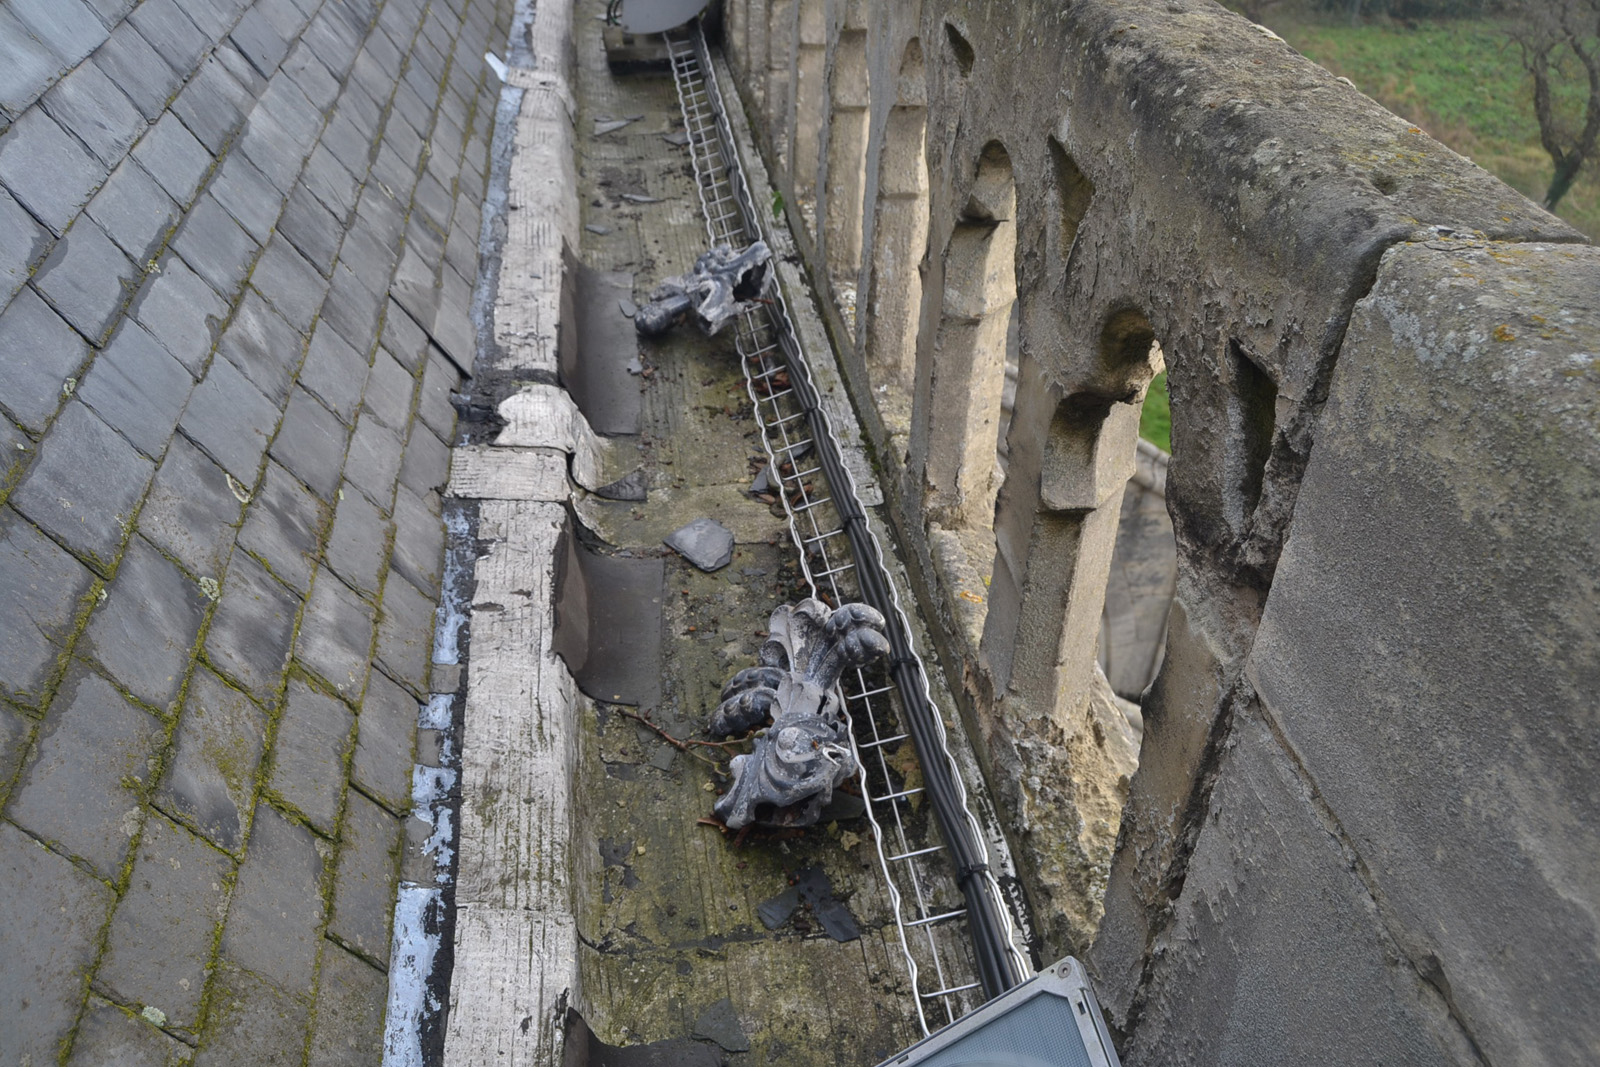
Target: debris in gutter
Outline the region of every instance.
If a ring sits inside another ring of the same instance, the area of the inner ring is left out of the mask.
[[[639,307],[630,299],[624,298],[619,301],[619,308],[624,316],[631,319],[635,317]]]
[[[650,304],[638,310],[633,320],[637,331],[646,336],[658,336],[692,315],[706,334],[714,336],[725,322],[760,299],[769,279],[770,252],[764,241],[758,240],[737,253],[730,246],[720,245],[698,257],[690,273],[666,279],[652,292]]]
[[[708,518],[700,518],[678,529],[665,538],[664,542],[697,567],[709,573],[726,566],[731,562],[734,544],[733,534],[719,522]]]
[[[663,135],[663,139],[668,143],[677,146],[688,146],[690,138],[686,131],[674,131]]]
[[[631,203],[640,204],[650,204],[662,202],[660,198],[641,194],[625,193],[621,193],[620,198]]]
[[[608,235],[613,231],[608,227],[602,225],[590,223],[585,225],[585,230],[593,234],[603,236]]]

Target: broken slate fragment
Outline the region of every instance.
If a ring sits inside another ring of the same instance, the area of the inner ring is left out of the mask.
[[[729,530],[718,522],[708,518],[700,518],[682,527],[663,539],[665,543],[701,570],[708,572],[713,572],[731,563],[735,537]]]
[[[811,906],[812,914],[829,937],[838,942],[849,942],[861,937],[857,923],[845,904],[834,896],[830,880],[821,867],[814,866],[803,869],[796,874],[796,887],[801,898]]]
[[[590,223],[585,225],[585,230],[593,234],[602,236],[608,235],[613,231],[608,227],[603,225]]]
[[[594,136],[598,137],[624,128],[633,122],[635,118],[625,118],[618,120],[603,121],[597,119],[595,123]]]
[[[595,494],[604,499],[634,502],[641,502],[647,500],[647,487],[643,470],[635,470],[623,478],[595,489]]]
[[[640,204],[651,204],[661,202],[660,198],[642,194],[622,193],[620,198],[631,203]]]
[[[689,142],[690,138],[686,131],[675,131],[663,135],[663,139],[668,143],[677,146],[686,146]]]
[[[758,494],[772,490],[771,463],[764,465],[753,481],[750,491]]]
[[[637,312],[638,307],[632,300],[625,298],[619,299],[619,307],[623,315],[631,320]]]
[[[795,886],[790,886],[776,896],[764,901],[757,906],[757,914],[764,926],[771,931],[785,924],[800,905],[800,889]]]
[[[750,1050],[750,1043],[742,1028],[730,998],[722,998],[704,1011],[696,1021],[691,1037],[713,1041],[728,1052],[744,1052]]]

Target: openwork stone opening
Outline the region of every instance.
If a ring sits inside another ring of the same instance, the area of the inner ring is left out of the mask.
[[[786,169],[793,163],[788,131],[795,67],[795,0],[771,0],[766,15],[767,61],[764,96],[765,115],[774,154],[780,166]]]
[[[861,330],[865,362],[882,419],[891,434],[902,439],[909,434],[919,310],[922,296],[921,262],[928,241],[928,174],[925,155],[926,95],[924,61],[920,41],[914,37],[905,48],[896,80],[896,100],[885,125],[879,163],[866,315]]]
[[[1276,427],[1277,384],[1242,344],[1230,340],[1228,365],[1233,385],[1228,404],[1228,449],[1225,459],[1227,486],[1224,502],[1225,517],[1235,531],[1243,534],[1261,498],[1264,477]]]
[[[827,116],[826,75],[827,37],[825,23],[825,7],[822,0],[800,0],[795,68],[793,154],[790,170],[794,193],[810,237],[815,241],[818,235],[815,205],[823,128]]]
[[[866,30],[848,28],[838,36],[832,71],[832,102],[828,138],[827,189],[825,198],[824,251],[833,288],[853,332],[855,316],[855,289],[861,262],[863,207],[867,151],[870,93],[870,78],[866,57]]]

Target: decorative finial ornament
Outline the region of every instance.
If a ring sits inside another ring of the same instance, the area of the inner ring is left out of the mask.
[[[865,604],[851,603],[832,610],[814,598],[779,607],[770,618],[768,639],[758,652],[758,666],[738,672],[724,688],[708,729],[717,737],[744,733],[772,717],[772,726],[754,741],[754,750],[731,760],[733,785],[714,805],[714,812],[730,830],[747,826],[796,827],[814,825],[836,787],[859,771],[848,738],[839,679],[846,669],[866,666],[890,652],[882,614]]]

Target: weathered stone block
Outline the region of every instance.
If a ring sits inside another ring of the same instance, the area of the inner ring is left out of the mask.
[[[295,654],[298,661],[333,686],[335,690],[350,699],[357,698],[366,683],[373,637],[374,609],[326,569],[317,574],[295,646]]]
[[[205,643],[207,661],[239,681],[262,702],[270,702],[279,685],[288,661],[299,597],[278,583],[254,558],[236,553],[231,561]]]
[[[102,181],[109,169],[89,154],[42,109],[32,108],[23,113],[0,140],[0,182],[42,222],[57,234],[62,233]]]
[[[180,429],[199,445],[244,486],[254,486],[264,452],[278,422],[278,409],[227,359],[214,359],[205,378],[195,390],[180,422]]]
[[[270,787],[278,797],[307,817],[315,828],[331,838],[334,833],[345,783],[344,761],[351,739],[354,716],[342,702],[315,690],[296,677],[289,684],[275,742]]]
[[[205,612],[206,600],[200,588],[140,537],[133,537],[123,556],[115,578],[106,589],[106,598],[96,607],[77,652],[94,657],[134,697],[162,711],[171,712],[189,663],[192,648]]]
[[[80,857],[104,878],[115,879],[142,820],[141,794],[148,788],[166,732],[160,720],[129,702],[100,676],[80,669],[70,671],[39,730],[34,747],[8,806],[8,814],[18,825],[70,855]]]
[[[135,511],[153,472],[154,462],[139,454],[79,400],[69,401],[41,446],[39,460],[12,496],[12,504],[104,572],[109,570],[132,525]]]
[[[95,977],[124,1003],[158,1008],[172,1025],[190,1029],[198,1020],[202,996],[210,969],[216,932],[225,911],[227,879],[234,865],[231,859],[185,829],[156,814],[148,818],[135,853],[128,887],[113,916],[106,954]]]
[[[256,771],[260,763],[268,716],[241,692],[232,688],[201,665],[194,672],[175,736],[175,754],[154,802],[165,811],[187,824],[220,848],[237,853],[243,845],[254,801]]]
[[[259,804],[253,820],[248,848],[231,900],[221,945],[222,956],[256,973],[298,997],[308,996],[313,990],[315,964],[324,920],[324,903],[322,893],[323,859],[311,832],[264,804]],[[293,1051],[297,1060],[303,1051],[297,1046]]]
[[[65,321],[41,299],[32,288],[23,288],[0,315],[0,351],[29,353],[30,358],[0,360],[0,402],[24,428],[41,432],[64,400],[66,380],[74,375],[89,354],[89,349]]]
[[[100,925],[115,900],[112,889],[37,843],[10,824],[0,822],[0,892],[9,903],[0,912],[0,948],[7,965],[0,969],[0,1011],[7,1020],[2,1047],[13,1062],[55,1063],[80,1006],[95,958]]]
[[[372,671],[359,713],[357,746],[352,766],[352,780],[393,810],[404,811],[410,808],[412,758],[414,754],[419,702],[380,671]]]
[[[1591,928],[1600,890],[1586,872],[1600,869],[1600,840],[1578,828],[1600,824],[1594,693],[1600,685],[1600,634],[1593,622],[1600,561],[1600,500],[1593,487],[1600,464],[1600,374],[1582,339],[1600,336],[1600,249],[1444,240],[1402,246],[1386,254],[1373,289],[1354,309],[1297,503],[1295,519],[1249,662],[1249,675],[1368,872],[1404,954],[1429,982],[1449,991],[1451,1009],[1487,1061],[1582,1062],[1600,1056],[1600,1023],[1586,1007],[1600,997],[1600,950],[1572,932]]]
[[[77,392],[80,398],[144,454],[155,459],[165,450],[195,383],[186,368],[135,321],[124,320],[99,357],[94,361]]]

